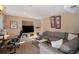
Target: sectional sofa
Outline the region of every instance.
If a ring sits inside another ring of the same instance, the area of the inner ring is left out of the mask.
[[[39,35],[39,39],[47,39],[48,41],[40,43],[39,45],[40,49],[40,54],[78,54],[79,52],[79,33],[71,33],[78,36],[76,37],[75,38],[71,40],[67,40],[68,34],[67,32],[56,32],[46,31],[41,34],[43,35]],[[60,39],[63,39],[63,43],[61,47],[62,48],[60,48],[56,49],[58,48],[53,48],[51,45],[51,41],[56,41]]]

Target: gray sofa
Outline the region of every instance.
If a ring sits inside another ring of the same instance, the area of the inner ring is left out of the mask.
[[[71,33],[74,34],[78,35],[78,37],[74,38],[74,39],[69,41],[67,40],[68,34],[67,32],[57,32],[45,31],[46,32],[42,32],[44,33],[38,37],[41,39],[43,39],[44,38],[49,40],[47,42],[43,42],[39,44],[40,50],[40,54],[70,54],[79,53],[78,49],[79,50],[79,33]],[[51,41],[55,41],[61,39],[61,37],[64,41],[64,42],[60,49],[53,48],[50,43]]]

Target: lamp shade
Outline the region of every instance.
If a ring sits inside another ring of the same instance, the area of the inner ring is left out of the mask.
[[[3,11],[4,10],[4,6],[2,5],[0,5],[0,11]]]

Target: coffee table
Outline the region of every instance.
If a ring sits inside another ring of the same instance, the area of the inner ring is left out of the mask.
[[[42,40],[37,39],[38,37],[39,36],[34,36],[30,38],[32,40],[32,44],[36,46],[37,47],[39,47],[39,43],[41,43],[48,40],[44,39],[40,39]]]

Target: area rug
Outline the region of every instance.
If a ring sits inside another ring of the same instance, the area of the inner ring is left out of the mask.
[[[31,43],[27,42],[24,43],[19,46],[21,47],[16,49],[16,54],[39,54],[39,48],[38,48]]]

